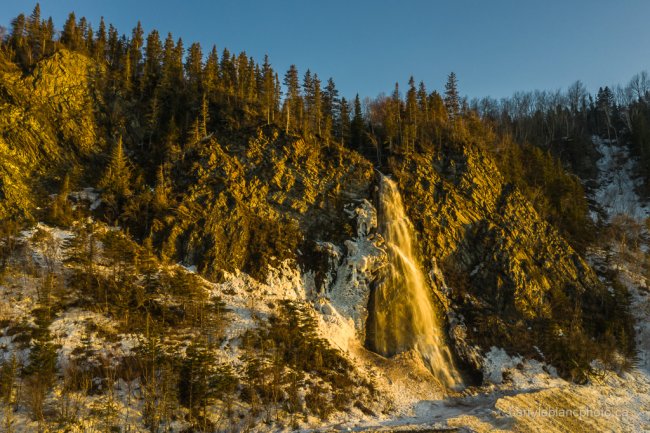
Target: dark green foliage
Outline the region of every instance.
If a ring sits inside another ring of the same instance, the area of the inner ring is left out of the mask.
[[[358,400],[365,401],[374,397],[374,391],[370,384],[354,378],[354,366],[326,341],[318,335],[316,319],[303,304],[290,301],[281,301],[277,315],[270,316],[268,322],[261,322],[255,333],[248,334],[245,340],[247,347],[254,350],[254,356],[248,360],[247,373],[250,399],[259,398],[261,403],[268,404],[277,403],[280,399],[277,394],[282,390],[284,404],[288,412],[302,411],[296,399],[296,393],[306,376],[313,377],[322,382],[330,389],[342,393],[336,398],[314,393],[324,389],[322,383],[311,388],[307,409],[311,413],[326,419],[334,406],[338,410],[347,410]],[[282,373],[286,365],[290,370],[288,374]]]
[[[449,119],[453,122],[460,114],[460,97],[458,92],[458,88],[457,79],[455,73],[451,72],[445,85],[445,95],[444,99],[445,105]]]
[[[216,362],[214,349],[194,343],[187,348],[185,357],[180,366],[178,387],[179,393],[179,401],[188,408],[195,417],[201,409],[201,416],[205,420],[207,407],[216,398],[223,399],[228,395],[234,394],[238,383],[238,379],[231,367],[227,365],[221,365]]]
[[[120,215],[127,199],[133,195],[132,186],[132,178],[130,163],[124,151],[121,137],[119,137],[112,151],[110,158],[103,176],[100,180],[98,186],[102,189],[103,197],[108,207],[108,215],[114,220]]]
[[[530,145],[520,145],[504,140],[498,144],[499,151],[495,153],[495,160],[499,166],[501,172],[508,181],[516,185],[533,204],[540,215],[559,229],[577,251],[584,252],[585,248],[593,239],[594,227],[588,213],[588,205],[584,189],[579,178],[566,172],[560,161],[549,153]]]

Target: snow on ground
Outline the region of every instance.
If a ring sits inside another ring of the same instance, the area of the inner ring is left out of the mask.
[[[595,266],[614,266],[619,272],[620,281],[628,288],[632,297],[631,309],[636,320],[638,363],[632,370],[619,375],[610,371],[598,371],[586,386],[569,383],[558,377],[554,369],[537,361],[508,356],[502,349],[494,347],[486,354],[484,373],[486,381],[483,386],[466,390],[458,395],[431,397],[419,400],[403,399],[403,408],[410,406],[410,410],[401,410],[398,415],[384,419],[361,419],[325,426],[316,431],[327,431],[332,428],[354,431],[410,431],[457,428],[463,431],[486,432],[572,432],[583,431],[650,432],[650,295],[643,265],[645,252],[649,247],[643,243],[644,235],[640,244],[632,245],[637,249],[633,254],[615,247],[606,261],[606,251],[593,251],[590,260]],[[640,199],[635,190],[641,185],[634,175],[634,163],[626,146],[594,137],[594,143],[602,156],[598,163],[599,173],[598,186],[592,197],[600,205],[607,223],[621,213],[631,216],[640,225],[650,214],[650,209]]]
[[[640,199],[635,191],[642,185],[642,180],[634,176],[635,160],[630,156],[629,147],[614,140],[603,139],[594,135],[592,139],[597,151],[603,156],[596,162],[599,171],[598,182],[598,187],[594,192],[594,200],[603,208],[609,219],[618,214],[626,214],[638,220],[642,220],[650,216],[650,209]]]
[[[377,245],[381,240],[368,237],[369,226],[376,225],[370,203],[363,203],[355,209],[358,226],[357,237],[346,243],[346,252],[333,245],[322,245],[331,250],[333,263],[341,264],[328,285],[335,288],[330,294],[316,294],[313,274],[301,274],[294,262],[284,262],[271,273],[267,281],[260,282],[241,272],[226,275],[223,283],[212,283],[197,277],[212,296],[222,298],[229,313],[220,362],[239,363],[241,335],[274,312],[279,301],[289,299],[311,304],[317,317],[321,334],[358,366],[358,373],[372,380],[381,394],[393,405],[374,415],[365,415],[358,411],[337,414],[325,424],[315,419],[303,425],[303,431],[411,431],[441,429],[481,432],[515,431],[523,432],[614,431],[633,432],[650,430],[650,293],[642,264],[644,244],[636,254],[625,254],[621,249],[594,251],[590,259],[595,266],[615,266],[632,297],[632,311],[637,321],[638,365],[630,371],[619,375],[604,370],[593,376],[588,385],[577,385],[560,379],[553,368],[537,361],[509,355],[502,349],[494,346],[485,356],[484,385],[446,394],[413,354],[407,353],[388,359],[367,351],[358,337],[365,311],[356,309],[360,301],[345,290],[345,282],[354,281],[358,292],[366,289],[363,274],[369,268],[381,266],[382,258]],[[61,344],[60,361],[83,346],[104,358],[128,356],[139,341],[131,335],[117,334],[110,319],[98,313],[71,309],[55,319],[50,328],[56,343]],[[600,174],[594,198],[601,206],[607,222],[621,211],[640,221],[650,214],[635,192],[634,167],[626,147],[594,137],[594,143],[603,156],[598,163]],[[37,300],[38,274],[32,277],[23,275],[6,275],[0,287],[0,316],[15,322],[29,322]],[[121,415],[136,421],[141,417],[141,408],[134,399],[131,407],[125,407],[128,395],[119,395],[116,401]],[[55,241],[61,244],[71,233],[41,225],[22,233],[23,239],[30,240],[39,229],[50,233]],[[33,245],[30,258],[40,267],[45,261],[43,244]],[[34,430],[24,414],[16,414],[16,425],[26,432]],[[98,200],[92,190],[83,190],[78,199],[94,203]],[[0,342],[0,357],[7,355],[11,337],[1,337]],[[79,403],[87,407],[104,404],[100,399]],[[127,394],[129,386],[124,384],[116,388]],[[186,272],[197,272],[193,266],[186,266]],[[79,431],[95,427],[79,425]]]

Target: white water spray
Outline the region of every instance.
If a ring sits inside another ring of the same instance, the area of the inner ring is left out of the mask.
[[[375,351],[385,356],[390,356],[413,349],[419,354],[429,370],[442,384],[450,388],[461,385],[461,378],[454,364],[450,350],[446,344],[442,330],[442,325],[434,309],[431,291],[416,255],[414,230],[405,212],[401,197],[395,182],[382,175],[380,187],[380,217],[381,231],[386,243],[389,260],[389,267],[386,275],[375,291],[373,309],[374,319],[369,330],[369,336]]]

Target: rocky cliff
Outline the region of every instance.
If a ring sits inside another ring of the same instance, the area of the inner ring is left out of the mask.
[[[176,157],[166,162],[162,169],[169,185],[164,207],[150,198],[160,185],[150,185],[141,177],[137,192],[127,198],[124,207],[134,220],[120,219],[141,241],[152,240],[157,253],[165,260],[197,266],[198,272],[212,281],[222,281],[224,274],[241,270],[260,280],[287,260],[312,282],[314,297],[331,297],[331,304],[355,324],[359,339],[363,342],[368,300],[379,279],[385,256],[376,221],[373,164],[357,152],[315,136],[288,135],[278,127],[260,120],[235,129],[218,129],[183,146]],[[407,210],[418,234],[422,257],[442,310],[447,311],[458,354],[474,369],[480,369],[480,353],[495,345],[557,365],[561,373],[578,379],[595,356],[630,347],[623,298],[610,295],[587,264],[515,188],[506,182],[488,155],[474,145],[452,143],[405,155],[394,155],[390,165],[391,176],[398,182]],[[95,86],[105,73],[84,55],[59,51],[26,74],[6,61],[0,64],[0,216],[30,216],[36,206],[47,206],[52,178],[73,167],[85,173],[92,186],[97,186],[97,167],[78,163],[82,157],[98,152],[113,137],[99,126],[100,114],[109,111]],[[157,172],[158,166],[148,167],[142,149],[126,136],[127,156],[140,152],[132,171],[136,174]],[[108,219],[101,207],[91,210],[95,218]]]
[[[95,76],[101,72],[99,67],[85,56],[63,50],[38,63],[32,71],[26,74],[16,66],[0,57],[0,175],[0,216],[31,216],[34,210],[34,194],[41,192],[33,189],[32,181],[38,176],[55,174],[72,166],[73,161],[80,156],[87,155],[98,148],[101,140],[96,131],[95,113],[101,106],[94,88]]]
[[[539,217],[530,203],[511,185],[505,182],[493,162],[477,148],[470,146],[461,147],[450,145],[436,151],[393,160],[394,175],[399,181],[409,213],[421,236],[422,253],[432,272],[440,262],[448,286],[434,279],[436,288],[451,301],[451,311],[463,318],[471,341],[486,349],[494,345],[559,365],[562,373],[579,377],[592,356],[583,356],[584,347],[576,347],[576,341],[591,346],[594,352],[615,350],[607,342],[606,332],[625,337],[624,325],[608,326],[608,318],[593,314],[593,305],[616,302],[589,266],[550,225]]]

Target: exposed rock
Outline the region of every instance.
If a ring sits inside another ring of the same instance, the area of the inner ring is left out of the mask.
[[[19,69],[4,64],[0,69],[0,165],[0,216],[30,216],[35,206],[30,183],[30,175],[35,172],[43,174],[59,163],[69,164],[71,157],[90,153],[97,146],[96,123],[94,116],[96,95],[92,87],[91,76],[102,72],[92,61],[83,55],[62,50],[39,62],[31,74],[24,76]]]
[[[465,318],[466,326],[451,330],[455,339],[479,344],[486,350],[494,340],[513,351],[534,355],[532,345],[545,344],[541,329],[531,332],[531,324],[562,323],[582,319],[583,312],[575,310],[575,306],[600,298],[605,289],[588,265],[549,224],[544,221],[517,189],[506,183],[491,160],[472,146],[446,147],[438,154],[418,154],[393,162],[393,170],[403,192],[408,213],[420,234],[425,263],[429,265],[435,289],[441,298],[450,297],[453,308]],[[447,291],[441,283],[433,258],[443,265],[446,280],[451,289]],[[474,351],[458,350],[468,364],[475,364]]]

